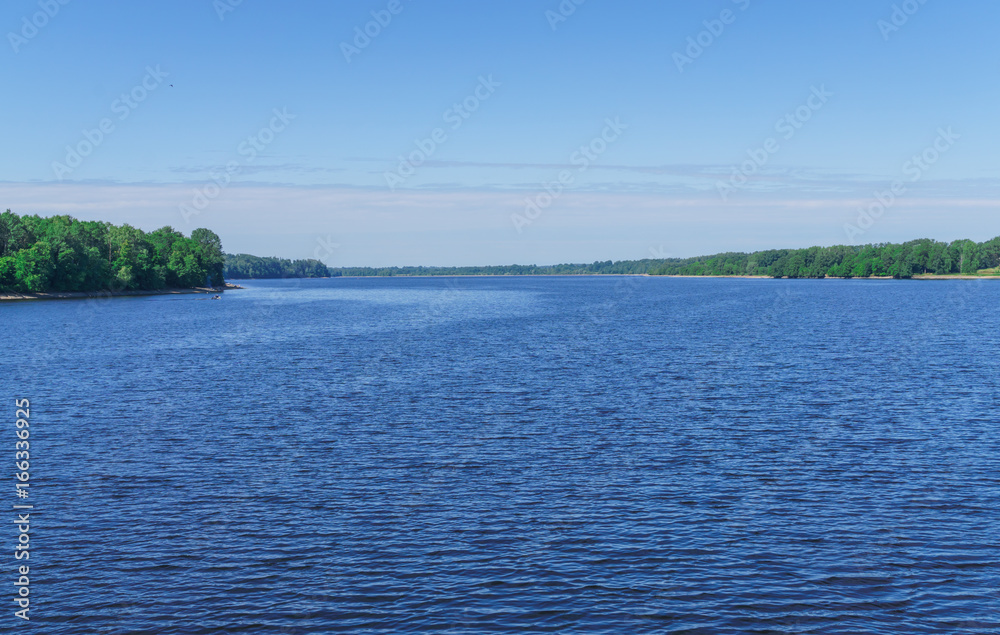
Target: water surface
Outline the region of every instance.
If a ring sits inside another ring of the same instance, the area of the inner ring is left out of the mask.
[[[586,632],[601,633],[1000,633],[998,368],[1000,284],[970,282],[563,278],[346,279],[250,282],[216,302],[195,295],[0,304],[6,354],[1,384],[13,443],[13,397],[32,400],[32,625],[38,633],[378,633]]]

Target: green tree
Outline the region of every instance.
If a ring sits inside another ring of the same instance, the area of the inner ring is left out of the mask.
[[[54,269],[50,253],[50,248],[47,242],[40,242],[27,249],[21,249],[14,257],[14,267],[16,280],[15,284],[16,290],[24,292],[43,292],[49,289],[51,277]]]
[[[193,230],[190,238],[201,247],[200,257],[210,279],[210,284],[214,286],[222,286],[224,282],[224,275],[225,259],[220,238],[211,230],[201,228]]]

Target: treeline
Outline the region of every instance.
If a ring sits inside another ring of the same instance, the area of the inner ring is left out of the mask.
[[[353,267],[330,268],[330,276],[440,276],[477,275],[577,275],[612,274],[645,274],[662,265],[664,261],[647,259],[631,261],[599,261],[589,264],[563,264],[547,266],[529,265],[477,266],[453,267],[426,267],[422,266],[374,268],[366,267]]]
[[[318,260],[291,260],[272,257],[261,257],[244,254],[226,254],[225,278],[231,279],[297,278],[350,276],[357,277],[485,275],[575,275],[598,274],[637,274],[648,273],[654,268],[662,264],[663,260],[613,261],[600,261],[589,264],[564,264],[548,266],[523,265],[445,267],[410,266],[404,267],[328,267]]]
[[[327,267],[321,261],[312,259],[302,260],[291,260],[272,257],[261,257],[244,254],[225,254],[225,277],[229,279],[256,279],[328,277],[330,274]]]
[[[1000,265],[1000,236],[982,243],[966,240],[959,240],[949,243],[921,239],[899,244],[888,243],[851,246],[814,247],[802,249],[769,250],[750,253],[726,253],[687,259],[669,259],[650,272],[657,275],[749,275],[796,278],[822,278],[826,277],[859,278],[877,276],[884,277],[907,278],[921,274],[975,274],[984,269],[992,269]]]
[[[167,226],[149,233],[127,225],[117,226],[106,222],[80,221],[68,216],[40,217],[36,215],[20,216],[8,210],[0,216],[0,291],[32,292],[120,290],[153,290],[165,288],[187,288],[224,284],[223,271],[224,258],[220,238],[208,229],[195,229],[189,238]]]
[[[501,275],[566,275],[631,274],[708,276],[713,275],[765,276],[779,278],[850,278],[883,277],[906,278],[921,274],[973,274],[1000,267],[1000,237],[982,243],[966,240],[958,240],[950,243],[921,239],[900,244],[888,243],[861,245],[768,250],[749,253],[733,252],[684,259],[676,258],[615,261],[598,261],[588,264],[476,266],[456,267],[327,267],[318,260],[292,260],[259,257],[242,254],[226,255],[226,277],[235,279],[325,277],[351,276],[355,277]]]

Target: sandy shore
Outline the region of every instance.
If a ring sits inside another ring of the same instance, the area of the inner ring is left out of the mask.
[[[77,299],[140,296],[190,294],[217,294],[229,289],[243,289],[238,285],[228,283],[223,287],[214,288],[209,287],[164,289],[158,290],[139,290],[76,292],[17,293],[13,292],[0,293],[0,301],[35,300],[62,299]]]

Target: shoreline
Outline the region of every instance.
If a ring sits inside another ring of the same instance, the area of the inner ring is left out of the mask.
[[[619,274],[589,273],[585,274],[424,274],[381,276],[325,276],[303,277],[267,278],[240,278],[235,280],[248,282],[274,280],[325,280],[348,279],[380,279],[403,278],[476,278],[493,277],[500,278],[523,277],[641,277],[659,277],[647,273]]]
[[[802,280],[981,280],[1000,279],[1000,275],[948,274],[916,274],[909,278],[895,278],[891,276],[873,276],[848,278],[844,277],[826,276],[822,278],[779,278],[763,275],[742,275],[738,274],[716,275],[662,274],[639,273],[635,274],[589,274],[463,274],[372,276],[335,276],[300,278],[272,278],[238,279],[248,282],[275,280],[326,280],[349,279],[353,280],[374,279],[437,278],[525,278],[560,277],[578,278],[599,277],[638,277],[661,278],[710,279],[752,279],[785,280],[793,279]]]
[[[750,275],[698,275],[663,274],[649,276],[655,278],[722,278],[787,280],[791,279],[802,280],[991,280],[989,279],[1000,280],[1000,276],[994,275],[952,274],[916,274],[909,278],[895,278],[891,276],[873,276],[848,278],[844,277],[826,276],[822,278],[790,278],[786,277],[776,278],[770,276]]]
[[[377,276],[342,276],[307,278],[278,278],[240,279],[240,281],[253,282],[259,280],[295,280],[376,279],[409,278],[526,278],[559,277],[584,278],[591,277],[637,277],[660,278],[705,279],[744,279],[789,280],[789,278],[777,278],[759,275],[700,275],[668,274],[656,275],[645,273],[643,274],[467,274],[433,275]],[[89,299],[121,297],[136,297],[166,295],[221,294],[228,290],[245,289],[245,287],[227,281],[224,287],[173,288],[154,290],[92,291],[23,293],[13,292],[0,292],[0,302],[11,302],[33,300]],[[1000,275],[946,274],[919,274],[913,276],[908,280],[1000,280]],[[794,278],[798,280],[895,280],[891,277],[881,277],[847,278],[827,276],[823,278]]]
[[[1000,279],[1000,276],[994,275],[955,274],[920,274],[912,276],[912,279],[917,280],[981,280]]]
[[[245,287],[227,282],[224,287],[175,288],[152,290],[132,290],[112,291],[106,290],[94,291],[52,292],[26,293],[10,292],[0,292],[0,302],[30,300],[80,299],[121,297],[131,297],[163,295],[210,294],[220,294],[227,290],[241,289]]]

